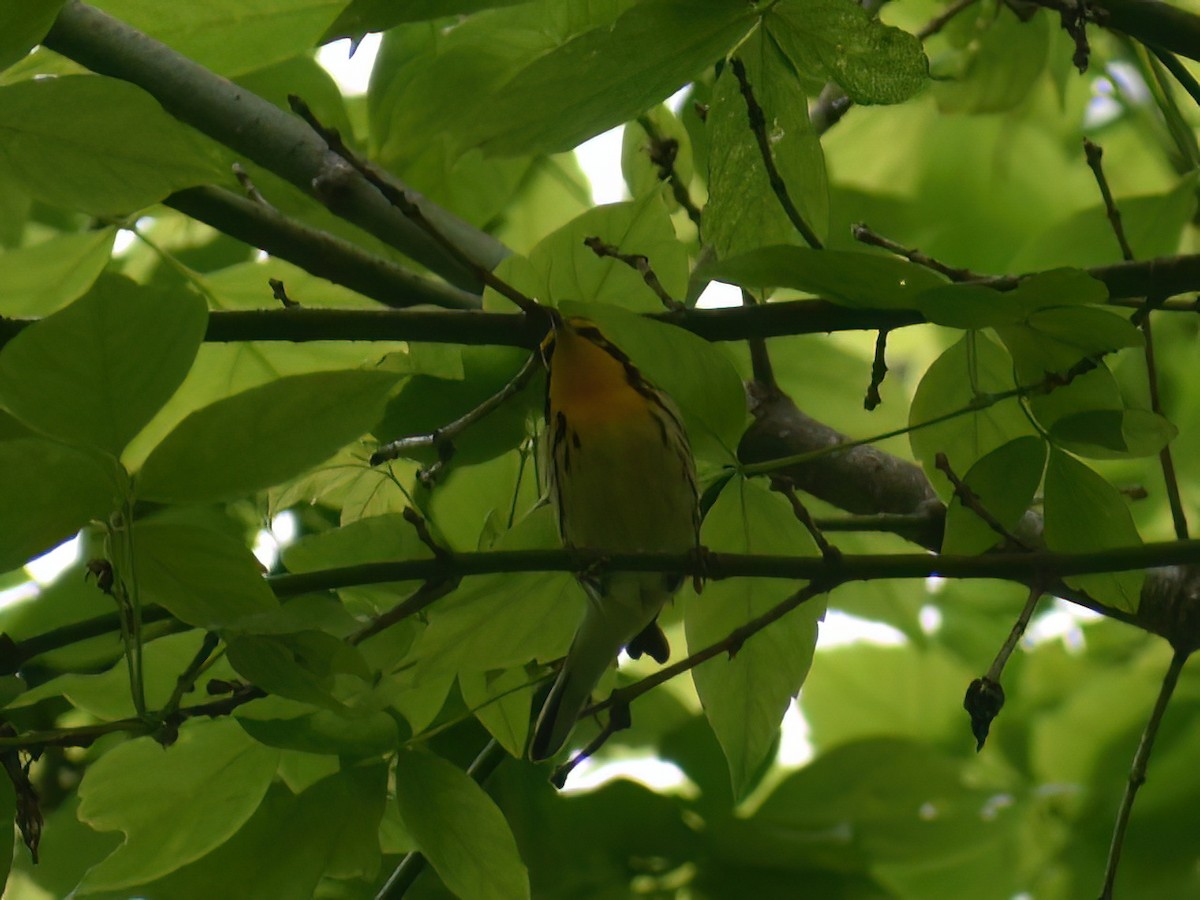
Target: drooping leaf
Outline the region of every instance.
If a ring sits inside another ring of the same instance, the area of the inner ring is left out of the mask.
[[[111,227],[81,233],[61,235],[31,246],[12,250],[0,255],[0,283],[4,286],[0,297],[0,313],[11,318],[46,316],[80,296],[90,287],[108,263],[116,231]]]
[[[137,488],[142,499],[181,502],[200,502],[251,493],[284,481],[325,460],[340,447],[363,434],[375,424],[395,377],[388,373],[364,371],[334,371],[283,378],[217,402],[192,413],[151,452],[138,475]]]
[[[367,679],[370,674],[365,662],[357,650],[343,641],[323,631],[312,630],[288,635],[235,635],[228,638],[228,654],[230,662],[240,674],[269,693],[339,712],[344,705],[334,695],[334,676],[345,673]]]
[[[420,751],[407,751],[398,755],[395,772],[396,792],[402,820],[423,854],[450,890],[464,900],[519,900],[530,896],[528,876],[509,826],[491,798],[464,772],[442,758]]]
[[[22,564],[32,557],[51,548],[74,534],[92,519],[106,519],[120,498],[118,475],[113,464],[85,451],[40,438],[19,438],[0,442],[0,532],[6,536],[0,547],[0,570],[6,571]]]
[[[180,730],[178,740],[167,750],[150,737],[141,737],[115,747],[89,767],[80,787],[79,818],[98,831],[124,831],[125,843],[87,872],[81,887],[82,893],[110,890],[141,884],[166,874],[200,858],[230,838],[256,811],[275,773],[279,753],[251,740],[235,722],[218,720],[189,723]]]
[[[0,71],[21,59],[40,42],[50,28],[63,4],[63,0],[11,0],[0,7]]]
[[[515,759],[523,756],[529,732],[531,702],[536,685],[524,667],[492,672],[464,672],[459,675],[459,685],[465,702],[479,721]]]
[[[1063,552],[1095,552],[1110,548],[1140,545],[1141,539],[1134,525],[1124,498],[1115,488],[1093,470],[1059,450],[1052,450],[1046,472],[1045,491],[1045,536],[1048,549]],[[1086,591],[1100,601],[1129,612],[1136,612],[1146,572],[1141,569],[1123,572],[1070,576],[1064,579],[1068,584]]]
[[[278,602],[262,576],[261,566],[244,543],[217,531],[189,524],[146,520],[133,526],[133,542],[138,582],[144,600],[163,606],[179,619],[196,626],[211,629],[236,623],[250,616],[278,608]]]
[[[202,340],[207,323],[205,304],[196,295],[185,293],[172,296],[148,289],[122,278],[106,278],[72,305],[22,331],[0,351],[0,403],[32,428],[56,438],[97,448],[116,456],[173,393],[186,376]]]
[[[770,182],[756,135],[751,129],[745,97],[731,67],[725,67],[716,82],[707,118],[709,199],[702,221],[702,236],[722,259],[769,245],[802,242],[801,235],[789,219]],[[793,71],[772,42],[759,29],[738,49],[737,56],[745,65],[746,76],[765,117],[764,128],[774,164],[793,203],[810,230],[823,239],[828,229],[829,203],[823,152],[809,119],[805,94]]]
[[[707,717],[726,755],[735,796],[743,797],[753,785],[778,737],[780,724],[791,698],[798,692],[809,670],[825,599],[817,597],[746,640],[731,659],[726,654],[698,666],[691,672]],[[814,551],[812,539],[782,499],[751,481],[731,480],[706,517],[701,536],[703,544],[717,552],[802,555]],[[732,631],[782,602],[798,588],[795,584],[775,580],[735,579],[707,584],[702,594],[688,600],[685,615],[688,650],[693,653],[728,636]]]
[[[56,205],[103,217],[130,214],[163,198],[174,190],[214,180],[222,174],[208,149],[195,134],[165,112],[147,93],[124,81],[96,76],[70,76],[30,81],[0,87],[0,154],[23,180],[24,187],[37,198]]]

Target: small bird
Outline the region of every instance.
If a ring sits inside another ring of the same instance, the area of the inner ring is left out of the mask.
[[[673,402],[648,381],[624,353],[605,338],[593,322],[579,317],[553,316],[553,332],[543,349],[548,369],[546,408],[546,450],[550,500],[556,511],[563,546],[616,553],[637,552],[685,553],[698,546],[699,511],[694,462],[687,434]],[[656,619],[663,606],[682,584],[682,577],[650,572],[599,572],[579,576],[588,597],[587,608],[564,663],[539,716],[528,753],[534,762],[550,758],[564,745],[601,676],[624,647],[635,658],[644,653],[664,663],[670,650]]]

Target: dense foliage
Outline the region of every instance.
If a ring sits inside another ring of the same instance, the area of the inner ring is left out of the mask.
[[[1200,641],[1200,544],[1185,539],[1200,510],[1200,404],[1195,237],[1200,16],[1139,0],[973,2],[812,0],[420,0],[244,0],[165,4],[134,0],[7,0],[0,8],[0,451],[0,653],[0,808],[17,824],[6,898],[564,897],[1079,898],[1099,891],[1118,821],[1118,897],[1199,897],[1200,675],[1183,664]],[[601,686],[618,692],[576,728],[575,749],[592,744],[564,794],[524,756],[532,715],[584,608],[572,571],[622,562],[563,554],[542,496],[540,319],[528,300],[588,314],[683,410],[704,491],[703,556],[623,562],[695,575],[663,617],[676,670],[629,660]],[[627,201],[595,207],[572,149],[621,124]],[[314,56],[320,44],[381,32],[383,38],[366,96],[344,96]],[[47,584],[26,563],[78,533],[78,560]],[[1119,811],[1140,741],[1150,766],[1125,831]],[[741,287],[743,307],[695,309],[712,282]]]

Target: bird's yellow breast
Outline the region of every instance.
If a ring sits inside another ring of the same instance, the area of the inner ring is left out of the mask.
[[[551,415],[560,410],[568,410],[573,424],[581,429],[593,424],[625,420],[634,421],[644,417],[645,400],[631,384],[625,364],[596,343],[578,334],[570,326],[559,330],[556,336],[550,375],[548,399]]]

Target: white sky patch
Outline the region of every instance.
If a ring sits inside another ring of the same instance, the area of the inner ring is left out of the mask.
[[[781,738],[776,762],[783,767],[798,768],[804,766],[814,758],[815,750],[810,739],[810,727],[799,706],[797,701],[794,697],[790,702],[781,724]]]
[[[929,635],[936,634],[941,628],[943,621],[943,616],[939,608],[931,604],[925,604],[920,609],[918,615],[918,623],[924,634]]]
[[[705,309],[724,308],[742,305],[742,298],[740,288],[720,282],[713,281],[708,284],[697,300],[696,307]]]
[[[619,126],[592,138],[577,147],[575,154],[581,168],[591,184],[593,201],[597,206],[629,199],[620,164],[624,126]]]
[[[381,34],[366,34],[351,56],[352,43],[347,37],[325,45],[317,51],[317,62],[328,72],[345,96],[360,96],[366,94],[371,74],[381,41]]]
[[[563,794],[580,793],[594,790],[613,780],[624,778],[640,783],[657,792],[678,792],[688,795],[698,794],[698,789],[678,766],[673,763],[650,756],[640,756],[597,763],[591,759],[584,760],[570,773],[562,790]]]
[[[256,536],[252,551],[261,564],[268,570],[273,569],[278,562],[282,549],[294,541],[297,533],[297,519],[292,511],[285,511],[272,519],[269,528],[259,530]]]
[[[817,650],[822,650],[859,643],[866,643],[881,646],[901,646],[907,643],[907,639],[902,632],[889,625],[855,616],[836,610],[830,610],[820,624],[817,645]]]
[[[1082,653],[1086,646],[1086,638],[1082,626],[1104,618],[1099,614],[1055,597],[1053,604],[1047,611],[1035,617],[1030,623],[1022,640],[1023,645],[1031,648],[1050,641],[1061,640],[1066,650],[1074,654]]]
[[[937,594],[945,587],[946,579],[939,576],[930,576],[925,579],[925,585],[927,593],[931,594]]]
[[[0,610],[6,609],[10,607],[33,599],[40,595],[41,591],[37,583],[32,581],[28,581],[15,587],[0,592]]]
[[[137,240],[135,233],[131,230],[127,229],[119,229],[114,239],[112,253],[113,257],[119,257],[128,251]]]

